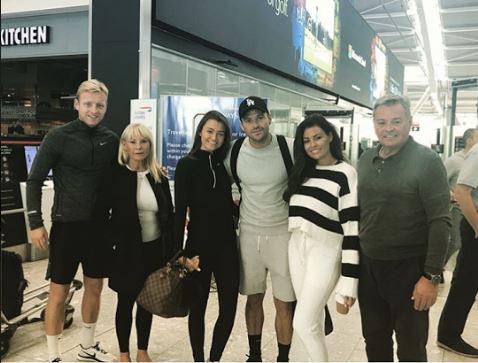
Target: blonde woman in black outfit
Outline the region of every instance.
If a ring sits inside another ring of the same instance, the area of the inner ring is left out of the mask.
[[[129,350],[129,341],[132,323],[132,308],[147,276],[164,265],[181,246],[176,246],[172,236],[173,226],[173,208],[168,179],[163,175],[155,157],[151,133],[148,128],[140,124],[130,124],[124,131],[121,137],[118,155],[118,164],[105,180],[98,202],[98,211],[104,219],[110,210],[108,233],[114,247],[114,262],[108,285],[119,294],[115,319],[116,330],[120,351],[119,361],[131,361]],[[146,362],[151,361],[147,351],[153,315],[137,304],[136,322],[137,338],[137,361]],[[198,263],[197,258],[189,262],[191,269]]]
[[[189,216],[188,231],[185,249],[186,255],[190,257],[199,255],[201,271],[194,272],[190,275],[192,282],[200,286],[191,300],[189,318],[189,335],[195,361],[204,361],[204,342],[205,328],[204,319],[210,287],[213,272],[217,286],[219,305],[219,315],[215,325],[209,357],[209,361],[219,361],[229,337],[234,323],[238,295],[239,271],[236,237],[232,215],[232,201],[230,180],[223,164],[230,143],[231,135],[227,120],[219,111],[209,111],[202,118],[197,128],[192,149],[189,154],[178,162],[175,175],[175,234],[178,244],[183,242],[187,208],[189,208]]]

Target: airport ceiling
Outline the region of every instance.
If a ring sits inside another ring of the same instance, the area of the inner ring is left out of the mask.
[[[412,100],[412,109],[420,113],[436,113],[438,109],[451,105],[452,93],[451,89],[453,81],[470,79],[475,82],[478,78],[478,0],[350,0],[353,5],[385,43],[390,48],[405,67],[405,92]],[[457,95],[457,113],[466,113],[477,114],[478,100],[478,83],[473,87],[461,88]],[[436,61],[443,55],[442,69]]]

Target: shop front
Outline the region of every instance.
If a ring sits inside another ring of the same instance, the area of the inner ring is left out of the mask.
[[[88,77],[88,7],[67,11],[48,12],[44,10],[35,13],[2,15],[1,44],[2,48],[1,57],[1,174],[2,188],[1,198],[2,230],[2,246],[13,248],[25,258],[37,258],[42,256],[32,256],[39,251],[27,248],[28,239],[25,212],[25,197],[22,185],[26,179],[37,150],[45,134],[51,129],[76,118],[73,103],[78,84]],[[51,199],[50,191],[45,188],[44,193],[46,209],[44,215],[48,224],[49,215],[48,206],[52,204],[45,199]]]

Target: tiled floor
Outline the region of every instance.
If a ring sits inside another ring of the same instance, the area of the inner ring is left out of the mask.
[[[155,317],[149,347],[151,357],[156,361],[192,361],[192,356],[188,336],[186,318],[166,319]],[[354,306],[347,316],[338,315],[334,309],[330,309],[334,323],[334,331],[327,339],[330,361],[366,361],[358,307]],[[10,352],[2,361],[43,361],[47,359],[45,339],[41,322],[20,327],[11,340]],[[117,354],[118,350],[114,327],[114,315],[117,295],[106,287],[103,294],[101,314],[97,327],[97,337],[110,352]],[[436,346],[437,323],[449,289],[449,283],[441,286],[438,300],[431,310],[428,355],[429,361],[474,361],[445,351]],[[235,326],[223,356],[222,360],[240,362],[245,360],[248,347],[244,316],[245,297],[240,296]],[[72,303],[76,310],[72,327],[64,331],[61,346],[64,361],[75,361],[78,344],[78,337],[81,324],[80,309],[82,290],[75,293]],[[271,295],[267,294],[265,301],[265,324],[263,334],[263,360],[274,361],[277,354],[277,348],[273,326],[274,310]],[[30,282],[30,289],[38,286],[44,282],[43,278],[47,260],[24,263],[25,276]],[[478,346],[478,303],[474,303],[463,337],[474,346]],[[213,292],[210,297],[206,320],[206,353],[211,341],[211,334],[217,312],[217,298]],[[132,358],[135,356],[135,333],[133,328],[131,343]],[[446,280],[450,281],[450,273],[446,272]],[[292,351],[291,359],[297,356]],[[334,306],[331,300],[330,307]]]

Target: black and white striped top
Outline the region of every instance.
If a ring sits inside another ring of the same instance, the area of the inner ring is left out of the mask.
[[[289,208],[289,231],[300,230],[313,239],[334,241],[342,246],[341,274],[336,291],[343,296],[357,297],[359,270],[359,214],[357,190],[357,174],[354,168],[346,162],[340,162],[330,166],[322,166],[318,165],[306,177],[305,181],[291,198]]]

